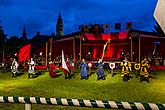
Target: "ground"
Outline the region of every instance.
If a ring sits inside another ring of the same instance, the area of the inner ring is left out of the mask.
[[[121,75],[118,73],[113,77],[112,78],[108,70],[106,70],[106,76],[107,74],[106,80],[101,80],[97,81],[96,79],[96,75],[94,74],[90,76],[88,80],[80,80],[79,72],[77,70],[74,74],[73,78],[70,80],[65,80],[62,72],[57,73],[62,75],[56,78],[50,78],[48,72],[46,71],[37,71],[41,73],[37,78],[31,79],[27,79],[27,73],[25,73],[21,75],[14,78],[11,77],[11,73],[7,72],[3,73],[1,71],[0,76],[0,96],[37,96],[44,97],[65,98],[69,99],[74,98],[78,99],[101,100],[110,100],[117,101],[142,102],[165,103],[165,71],[157,71],[153,73],[156,74],[157,79],[150,79],[150,83],[145,82],[145,81],[140,83],[139,78],[135,78],[135,73],[135,72],[130,73],[134,76],[134,78],[130,80],[127,82],[123,82],[122,79]],[[79,110],[89,109],[96,110],[96,108],[89,108],[71,107],[67,107],[47,105],[39,105],[33,104],[32,106],[33,110]],[[0,103],[0,110],[20,110],[24,109],[24,104],[4,104]]]

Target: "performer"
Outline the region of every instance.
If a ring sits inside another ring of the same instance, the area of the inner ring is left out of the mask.
[[[81,80],[84,79],[86,79],[87,81],[88,77],[87,68],[87,62],[86,64],[85,59],[82,59],[82,62],[80,64],[80,72]]]
[[[17,59],[13,59],[13,61],[11,65],[12,78],[13,77],[15,77],[18,72],[18,64],[16,60]]]
[[[65,68],[64,71],[65,79],[68,79],[66,78],[71,79],[71,72],[70,74],[71,69],[70,62],[69,58],[66,59],[66,64],[69,70],[68,72]]]
[[[144,80],[148,82],[149,84],[149,74],[148,70],[150,66],[147,60],[147,58],[143,58],[145,59],[141,61],[141,65],[140,76],[140,82],[142,82]]]
[[[98,68],[96,72],[97,76],[97,80],[101,80],[99,79],[105,80],[105,78],[106,80],[104,71],[103,66],[102,59],[99,59],[98,64]]]
[[[55,71],[54,71],[56,67],[55,66],[51,60],[49,63],[49,75],[52,79],[53,78],[57,75]]]
[[[133,77],[129,75],[129,71],[132,71],[131,66],[131,64],[127,59],[126,57],[125,60],[122,61],[120,65],[121,67],[122,65],[122,75],[121,76],[123,77],[123,81],[127,81],[131,78],[133,78]]]
[[[28,80],[32,74],[32,78],[36,77],[35,76],[35,61],[34,63],[33,58],[31,58],[28,62],[29,69],[28,70]]]

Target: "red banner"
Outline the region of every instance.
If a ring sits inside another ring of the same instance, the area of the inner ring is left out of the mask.
[[[22,61],[30,60],[30,52],[31,44],[28,44],[26,45],[19,50],[19,55],[18,53],[19,61],[20,62],[24,62]]]

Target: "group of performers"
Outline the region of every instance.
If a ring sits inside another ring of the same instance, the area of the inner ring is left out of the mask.
[[[140,82],[145,81],[147,81],[149,84],[149,79],[150,77],[153,78],[152,74],[150,72],[150,65],[148,61],[147,62],[147,58],[145,58],[140,62],[142,63],[136,63],[135,62],[134,67],[137,72],[135,73],[137,73],[136,76],[137,79],[139,75],[140,77]],[[129,71],[132,71],[131,66],[131,64],[127,59],[126,57],[125,60],[122,61],[120,65],[122,68],[122,73],[123,81],[127,81],[131,78],[133,78],[133,76],[130,76]]]
[[[86,79],[87,81],[89,74],[88,76],[87,70],[88,66],[86,62],[85,63],[85,59],[82,59],[82,60],[79,66],[80,70],[81,81],[82,79]],[[97,71],[96,72],[97,76],[97,80],[101,80],[99,79],[105,80],[106,78],[105,77],[105,73],[103,67],[102,59],[101,58],[98,62]]]
[[[32,57],[28,62],[27,65],[28,63],[28,79],[36,77],[35,76],[35,65],[36,65]],[[12,77],[16,77],[19,72],[18,71],[18,61],[17,63],[16,59],[13,59],[12,63],[11,64],[11,69]]]
[[[74,64],[71,59],[67,58],[66,59],[66,65],[68,69],[69,70],[62,68],[61,68],[64,72],[65,79],[71,79],[72,75],[72,71],[74,70]],[[56,72],[55,73],[55,68],[58,68],[58,66],[55,66],[53,62],[51,60],[49,63],[49,76],[52,78],[56,78],[54,77],[58,76]]]
[[[151,74],[149,69],[150,67],[150,65],[148,61],[147,62],[147,58],[144,58],[141,62],[141,63],[136,64],[138,63],[133,64],[136,66],[134,66],[136,71],[137,71],[137,77],[140,76],[140,82],[145,81],[147,81],[149,84],[149,78],[154,78],[152,74]],[[131,69],[132,66],[130,60],[129,62],[127,58],[126,57],[123,61],[122,60],[120,64],[121,68],[121,75],[123,79],[124,82],[130,80],[132,78],[134,77],[130,75],[130,71],[132,71],[132,67]],[[96,69],[97,80],[101,80],[100,79],[104,80],[106,79],[105,76],[106,76],[104,71],[102,59],[99,59],[98,63],[97,64],[97,71]],[[87,66],[88,68],[86,61],[85,63],[85,59],[82,59],[82,62],[80,64],[80,73],[81,79],[86,79],[86,80],[88,79]]]
[[[149,77],[153,77],[152,76],[150,73],[149,68],[150,66],[148,60],[147,62],[147,58],[145,58],[140,62],[142,63],[135,63],[134,67],[137,72],[137,73],[136,77],[140,76],[140,82],[145,81],[147,81],[149,84]],[[130,71],[132,71],[132,66],[130,62],[129,62],[127,58],[126,58],[120,63],[121,69],[121,75],[123,79],[123,81],[127,81],[134,77],[130,75]],[[80,74],[81,80],[84,79],[86,79],[87,80],[89,76],[87,71],[88,65],[85,60],[86,59],[82,59],[82,60],[79,64]],[[98,59],[100,60],[97,63],[97,71],[96,69],[97,80],[101,80],[100,79],[104,80],[106,79],[105,76],[106,76],[104,71],[102,59]],[[72,75],[73,67],[74,67],[74,63],[68,58],[66,58],[66,66],[68,67],[69,71],[63,68],[64,72],[65,79],[71,79]],[[36,74],[35,73],[35,65],[36,65],[32,57],[28,62],[28,78],[34,78]],[[12,77],[15,77],[17,75],[18,71],[18,63],[15,58],[13,61],[11,65],[11,69]],[[56,66],[54,65],[52,61],[50,61],[49,64],[49,74],[51,78],[53,78],[57,76],[57,73],[55,71]]]

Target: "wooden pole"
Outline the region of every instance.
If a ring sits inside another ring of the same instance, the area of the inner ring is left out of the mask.
[[[81,35],[80,38],[80,62],[81,60],[81,53],[82,55],[81,48],[82,48],[81,45]]]
[[[25,106],[25,110],[32,110],[32,105],[31,104],[27,104],[26,102]]]
[[[52,40],[54,39],[50,38],[50,60],[51,62],[52,52]]]
[[[46,42],[46,62],[45,66],[47,66],[47,62],[48,52],[48,42]]]
[[[115,76],[114,75],[113,69],[111,69],[111,77]]]
[[[131,41],[131,63],[133,60],[133,48],[132,41],[132,37],[130,37]]]
[[[140,36],[139,37],[139,61],[140,63],[141,51],[141,47]]]
[[[75,62],[75,38],[73,38],[73,59]]]

